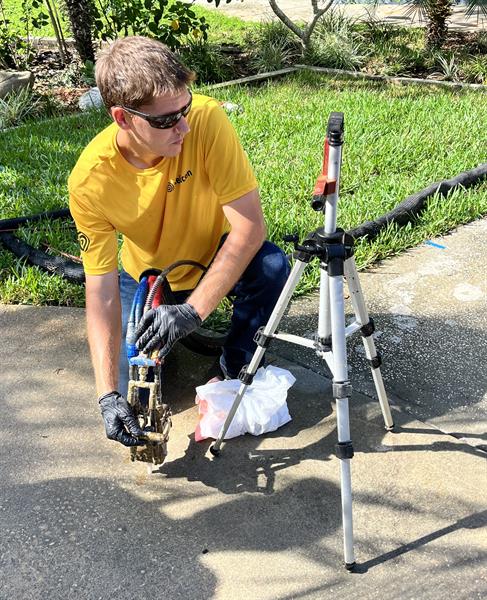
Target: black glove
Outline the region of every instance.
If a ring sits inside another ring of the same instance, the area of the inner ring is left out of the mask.
[[[139,350],[147,354],[155,349],[159,349],[159,358],[163,359],[170,351],[175,342],[191,333],[201,325],[202,321],[194,307],[187,303],[179,305],[162,305],[145,313],[139,323],[136,333],[136,345]]]
[[[138,440],[137,436],[142,435],[143,431],[139,426],[130,406],[124,398],[116,391],[112,391],[101,396],[98,400],[101,408],[101,413],[105,423],[106,434],[108,439],[115,440],[126,446],[144,445],[144,442]]]

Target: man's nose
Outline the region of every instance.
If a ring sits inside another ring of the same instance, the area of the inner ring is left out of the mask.
[[[175,127],[181,135],[186,135],[190,130],[189,124],[188,123],[186,119],[187,118],[183,116],[178,122]]]

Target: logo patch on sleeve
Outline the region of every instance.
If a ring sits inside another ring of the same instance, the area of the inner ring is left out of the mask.
[[[80,247],[83,252],[87,252],[90,246],[91,241],[90,240],[86,234],[82,232],[78,232],[77,236]]]

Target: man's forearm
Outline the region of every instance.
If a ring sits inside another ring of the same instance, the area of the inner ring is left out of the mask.
[[[245,239],[239,236],[233,236],[231,232],[217,254],[209,270],[188,299],[188,303],[194,307],[202,319],[206,319],[237,282],[250,262],[262,245],[265,238],[257,237],[253,240]]]
[[[118,368],[121,337],[121,314],[120,299],[118,293],[112,297],[108,298],[91,297],[87,296],[87,326],[91,357],[95,375],[97,392],[98,396],[104,393],[118,389]]]

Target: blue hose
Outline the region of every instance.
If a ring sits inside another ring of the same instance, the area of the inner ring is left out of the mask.
[[[126,350],[129,363],[131,358],[138,356],[139,352],[135,345],[136,339],[135,335],[138,324],[142,316],[148,291],[148,277],[143,277],[140,282],[135,293],[131,309],[127,327],[126,342]]]

